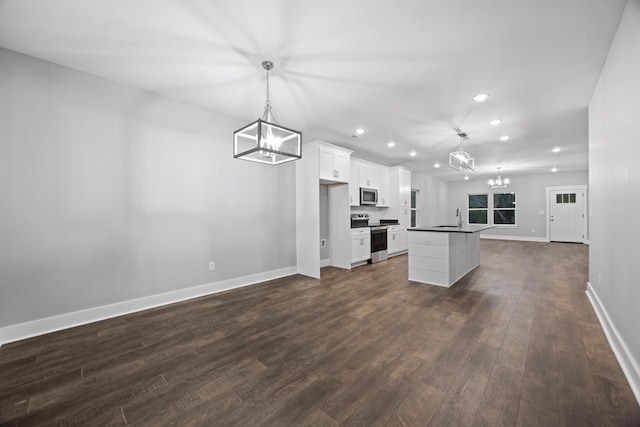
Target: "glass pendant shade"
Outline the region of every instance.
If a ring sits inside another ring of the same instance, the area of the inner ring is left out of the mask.
[[[269,97],[269,71],[275,66],[269,61],[265,61],[261,64],[267,72],[267,97],[263,116],[255,121],[234,132],[234,158],[275,165],[299,159],[301,158],[301,132],[296,131],[277,124],[272,115]]]

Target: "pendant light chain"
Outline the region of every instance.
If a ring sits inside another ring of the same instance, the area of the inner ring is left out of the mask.
[[[269,75],[270,69],[268,66],[266,69],[267,73],[266,86],[266,95],[265,110],[271,109],[270,108],[270,100]]]

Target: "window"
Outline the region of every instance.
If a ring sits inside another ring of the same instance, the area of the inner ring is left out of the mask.
[[[418,190],[412,189],[411,192],[411,227],[416,227],[417,225],[418,207],[417,209],[418,203]]]
[[[496,225],[516,225],[515,210],[516,203],[515,199],[516,197],[515,193],[493,193],[493,223]]]
[[[468,194],[468,224],[489,224],[501,226],[512,226],[516,225],[516,193],[493,193],[491,198],[486,194]],[[568,196],[567,200],[571,199]]]
[[[473,194],[468,196],[468,224],[487,224],[488,216],[488,194]]]

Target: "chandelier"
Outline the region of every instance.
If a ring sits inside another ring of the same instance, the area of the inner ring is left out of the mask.
[[[458,135],[460,138],[460,145],[458,151],[451,152],[449,156],[449,166],[454,169],[460,172],[464,170],[473,171],[474,169],[474,158],[470,156],[467,152],[463,150],[463,146],[465,138],[467,138],[467,134],[461,131],[458,131]]]
[[[301,132],[292,130],[277,124],[272,114],[269,96],[269,71],[275,67],[272,61],[262,61],[262,67],[267,71],[266,88],[266,100],[263,116],[257,120],[234,132],[234,157],[251,161],[275,165],[301,158]]]
[[[509,178],[505,178],[503,179],[499,174],[496,179],[491,179],[487,182],[491,188],[505,188],[509,186],[510,182]],[[500,170],[500,166],[496,169]]]

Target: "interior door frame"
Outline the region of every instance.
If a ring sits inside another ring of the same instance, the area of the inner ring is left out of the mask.
[[[588,185],[571,185],[567,186],[563,186],[545,187],[546,193],[546,241],[551,243],[550,236],[550,191],[577,191],[584,190],[583,211],[583,219],[584,217],[583,226],[583,244],[589,244],[588,225]]]

